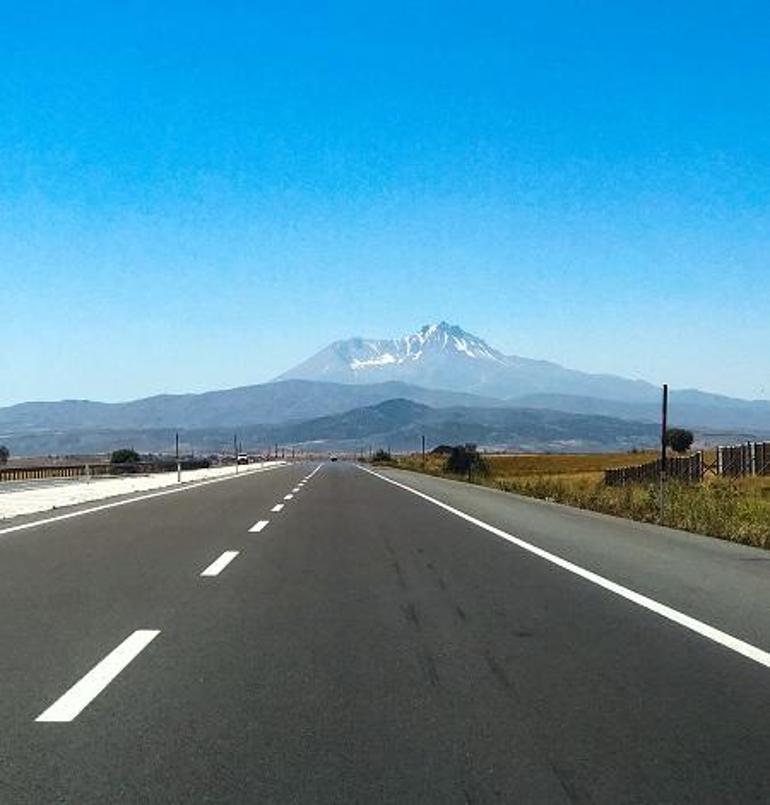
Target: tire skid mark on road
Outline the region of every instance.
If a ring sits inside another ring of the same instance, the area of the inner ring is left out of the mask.
[[[412,494],[451,514],[496,536],[548,562],[649,611],[669,621],[677,624],[705,638],[765,667],[770,668],[770,652],[764,650],[688,615],[591,571],[462,511],[407,485],[364,467],[358,467],[363,471],[385,482]]]

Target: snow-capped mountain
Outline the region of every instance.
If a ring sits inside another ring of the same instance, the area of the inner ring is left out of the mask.
[[[368,339],[358,337],[335,342],[279,378],[321,380],[349,383],[368,383],[397,380],[434,388],[458,390],[502,398],[511,398],[534,394],[558,394],[581,395],[614,400],[646,402],[657,399],[658,390],[650,384],[607,375],[594,375],[570,370],[553,363],[506,355],[486,343],[482,338],[442,321],[437,324],[423,326],[418,332],[395,339]]]
[[[395,340],[372,340],[354,339],[337,343],[347,349],[349,357],[348,365],[355,372],[362,372],[368,369],[425,361],[438,355],[456,353],[463,357],[475,360],[490,361],[503,365],[506,361],[505,356],[490,347],[481,339],[466,332],[459,327],[442,323],[423,326],[418,332]]]

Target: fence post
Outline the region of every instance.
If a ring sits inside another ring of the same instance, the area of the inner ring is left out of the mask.
[[[662,413],[661,448],[660,487],[660,513],[659,515],[660,525],[663,525],[665,513],[665,488],[667,464],[667,432],[668,410],[668,384],[663,384]]]

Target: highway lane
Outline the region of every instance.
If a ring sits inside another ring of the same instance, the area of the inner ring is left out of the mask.
[[[427,495],[555,554],[709,623],[746,641],[770,648],[770,552],[681,531],[639,523],[490,489],[424,475],[384,469],[377,472],[384,477],[408,484],[411,489]]]
[[[768,773],[770,680],[768,669],[524,551],[421,498],[347,465],[326,465],[305,483],[313,467],[301,465],[34,529],[0,540],[0,633],[3,736],[0,740],[0,802],[761,802],[770,800]],[[564,534],[588,523],[557,507],[537,511],[537,524],[526,502],[497,495],[492,504],[478,491],[398,472],[398,480],[463,502],[538,536],[539,530],[588,562],[592,547],[574,547]],[[142,629],[160,632],[71,722],[34,721],[125,638]],[[626,548],[609,550],[601,571],[631,584],[633,526],[609,520],[603,528]],[[638,536],[638,584],[664,587],[670,580],[649,581],[649,544]],[[703,589],[702,553],[692,550],[693,589]],[[216,576],[199,575],[227,551],[239,552]],[[679,579],[685,572],[686,547],[677,534],[673,542]],[[711,604],[712,615],[724,610],[722,628],[736,616],[730,600]],[[744,562],[748,579],[756,579],[761,562]],[[715,598],[730,596],[716,585]]]
[[[62,692],[66,680],[75,680],[103,653],[136,628],[155,623],[185,605],[196,589],[190,582],[255,521],[254,512],[264,511],[283,490],[302,475],[304,467],[287,467],[257,474],[115,506],[69,519],[50,522],[27,530],[0,535],[0,643],[4,647],[2,682],[6,714],[12,723],[27,717],[29,707],[37,706],[41,694],[50,698]],[[91,507],[78,507],[75,511],[88,512]],[[36,518],[49,521],[50,512]]]

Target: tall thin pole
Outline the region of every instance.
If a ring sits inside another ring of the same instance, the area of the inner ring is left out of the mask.
[[[663,384],[662,414],[661,445],[660,491],[660,508],[659,521],[661,525],[664,523],[665,509],[665,485],[667,477],[667,455],[668,407],[668,384]]]
[[[238,453],[237,438],[237,434],[234,434],[233,441],[235,461],[235,471],[237,475],[239,471],[238,462]]]
[[[422,434],[421,443],[422,441],[422,462],[423,468],[425,465],[425,434]]]
[[[180,433],[176,432],[175,441],[175,451],[177,471],[177,481],[181,483],[181,464],[179,456],[179,434]]]

